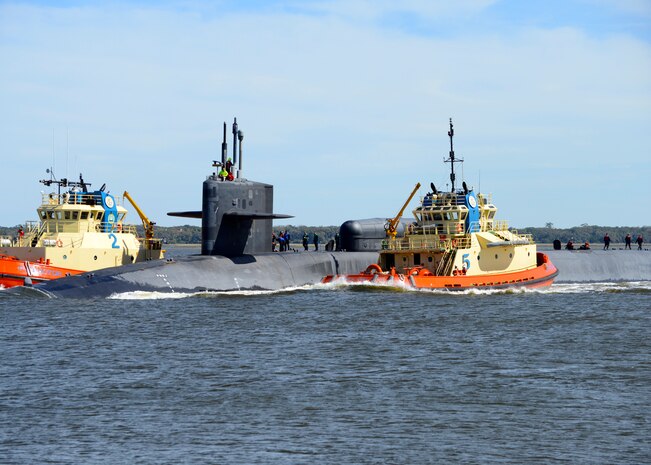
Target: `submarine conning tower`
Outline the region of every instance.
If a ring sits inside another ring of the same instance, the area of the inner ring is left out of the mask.
[[[240,178],[231,182],[220,180],[218,176],[212,174],[203,184],[202,227],[202,255],[215,255],[234,256],[269,252],[272,233],[273,203],[273,185],[250,181]]]
[[[227,157],[226,124],[224,122],[224,133],[222,147],[221,161],[213,161],[214,172],[203,182],[202,199],[202,210],[198,212],[170,212],[170,216],[202,218],[202,255],[217,255],[232,257],[271,252],[272,220],[289,218],[293,216],[273,213],[273,185],[247,180],[242,175],[242,149],[243,133],[238,129],[236,118],[233,124],[233,161]],[[237,167],[238,159],[237,144],[239,140],[239,167]]]

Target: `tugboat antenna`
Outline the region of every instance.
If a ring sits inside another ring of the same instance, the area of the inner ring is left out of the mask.
[[[450,139],[450,146],[449,159],[443,161],[451,164],[451,172],[450,176],[451,184],[451,193],[455,193],[455,180],[454,163],[463,163],[464,159],[455,159],[455,156],[453,146],[453,141],[454,131],[452,122],[452,118],[450,118],[449,123],[450,128],[448,132]]]

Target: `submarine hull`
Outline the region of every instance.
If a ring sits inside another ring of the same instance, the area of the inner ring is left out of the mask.
[[[189,293],[258,290],[276,290],[320,283],[326,275],[356,274],[378,260],[378,251],[367,252],[328,252],[272,253],[232,257],[195,255],[168,261],[152,261],[101,270],[51,281],[30,287],[16,287],[3,292],[35,294],[61,298],[104,298],[116,294],[138,291],[168,293]],[[559,270],[554,283],[651,281],[651,251],[566,251],[544,251]]]
[[[645,250],[555,250],[544,251],[560,272],[554,282],[560,283],[585,282],[624,282],[651,281],[651,251]]]
[[[101,270],[61,279],[35,286],[18,288],[20,293],[37,293],[58,298],[104,298],[116,294],[138,291],[169,293],[190,293],[258,290],[275,290],[319,283],[326,275],[355,273],[378,260],[377,252],[306,252],[302,253],[269,253],[234,257],[214,256],[190,256],[168,261],[154,261]]]

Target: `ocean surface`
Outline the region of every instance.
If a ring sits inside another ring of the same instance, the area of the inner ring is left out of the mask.
[[[0,464],[387,464],[484,463],[651,464],[651,282],[630,283],[560,284],[543,291],[512,291],[457,293],[395,290],[373,286],[322,285],[277,292],[186,295],[128,294],[100,300],[64,300],[11,296],[0,291]]]

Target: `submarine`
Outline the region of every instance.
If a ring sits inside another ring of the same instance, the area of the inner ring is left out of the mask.
[[[202,209],[167,213],[171,216],[202,219],[201,254],[164,260],[154,260],[99,270],[31,286],[16,287],[14,293],[32,293],[61,298],[100,298],[122,293],[141,291],[169,293],[194,293],[253,290],[271,291],[319,283],[326,275],[355,273],[378,260],[374,240],[362,239],[358,245],[362,250],[352,253],[341,250],[272,252],[271,246],[272,220],[292,218],[291,215],[273,213],[273,185],[246,179],[243,174],[243,134],[235,118],[232,126],[233,142],[232,160],[228,155],[227,126],[225,122],[220,160],[212,160],[213,171],[202,184]]]
[[[378,218],[350,220],[341,224],[339,245],[335,250],[271,252],[272,223],[273,219],[287,219],[293,216],[273,212],[273,185],[246,179],[243,175],[243,134],[234,118],[233,127],[233,157],[229,158],[225,124],[220,160],[212,160],[212,171],[202,183],[202,210],[170,212],[169,216],[202,219],[201,254],[163,260],[155,260],[104,269],[63,278],[32,286],[15,287],[3,292],[46,296],[56,298],[105,298],[113,295],[138,291],[166,293],[195,293],[241,291],[272,291],[321,283],[326,276],[355,274],[376,262],[387,238],[386,219]],[[647,251],[637,252],[592,250],[588,251],[546,251],[559,270],[555,283],[651,281],[651,253]],[[399,218],[396,226],[398,234],[403,235],[411,221]]]

